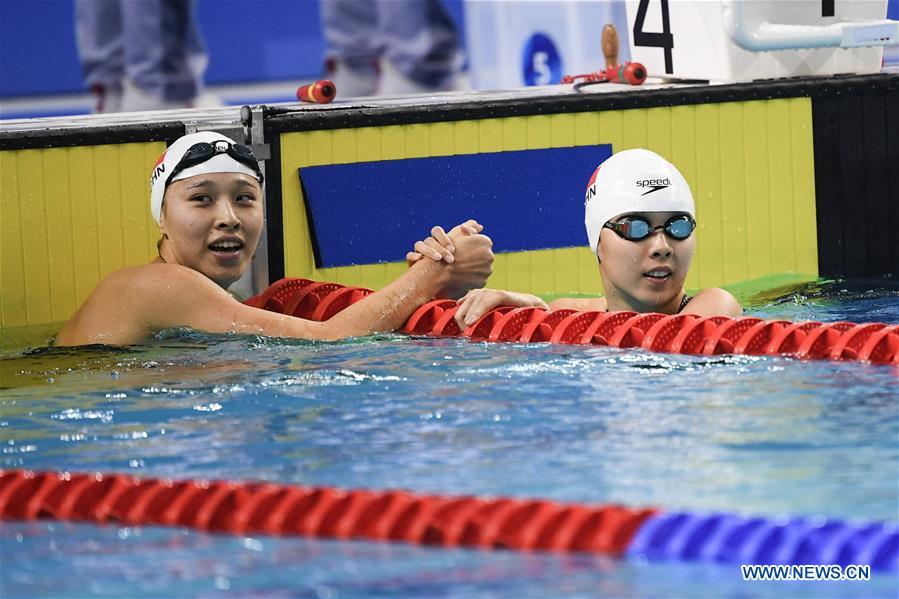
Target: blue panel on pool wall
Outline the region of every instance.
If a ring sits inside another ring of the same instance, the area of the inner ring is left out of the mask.
[[[306,167],[299,170],[312,232],[317,267],[331,267],[402,260],[415,242],[427,236],[433,224],[448,229],[469,218],[477,219],[494,242],[494,251],[505,252],[587,245],[583,222],[583,197],[587,182],[596,166],[612,154],[612,145],[605,145],[529,150]]]

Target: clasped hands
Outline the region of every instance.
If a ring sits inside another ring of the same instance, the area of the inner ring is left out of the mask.
[[[498,306],[535,307],[547,308],[546,303],[538,297],[528,294],[483,288],[492,271],[493,256],[491,239],[481,233],[484,226],[472,219],[452,228],[448,234],[439,226],[433,227],[429,237],[415,243],[413,251],[407,253],[406,259],[409,267],[423,259],[446,263],[452,271],[450,283],[441,290],[437,297],[457,299],[459,306],[455,315],[456,323],[463,329],[474,323],[489,311]]]

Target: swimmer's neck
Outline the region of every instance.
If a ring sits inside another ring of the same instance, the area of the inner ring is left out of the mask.
[[[610,312],[623,311],[631,311],[641,313],[651,313],[649,312],[671,315],[677,314],[686,292],[682,289],[668,302],[664,304],[645,304],[614,289],[610,289],[605,295],[606,303],[606,310]]]

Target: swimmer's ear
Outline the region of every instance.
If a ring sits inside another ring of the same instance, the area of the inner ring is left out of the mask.
[[[164,198],[160,208],[160,216],[158,224],[160,230],[162,234],[163,238],[167,239],[168,237],[166,232],[166,228],[165,224],[166,220],[166,203]]]

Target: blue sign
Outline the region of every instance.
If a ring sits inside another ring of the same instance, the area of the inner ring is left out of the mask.
[[[530,37],[525,46],[523,57],[523,77],[526,85],[547,85],[560,83],[562,75],[562,61],[556,46],[550,37],[542,33],[536,33]]]
[[[587,243],[584,227],[584,189],[595,167],[612,154],[612,145],[601,145],[512,151],[305,167],[299,171],[312,233],[317,267],[329,267],[403,260],[415,241],[425,238],[434,224],[448,229],[470,218],[478,219],[494,242],[494,251],[503,252],[582,246]]]

